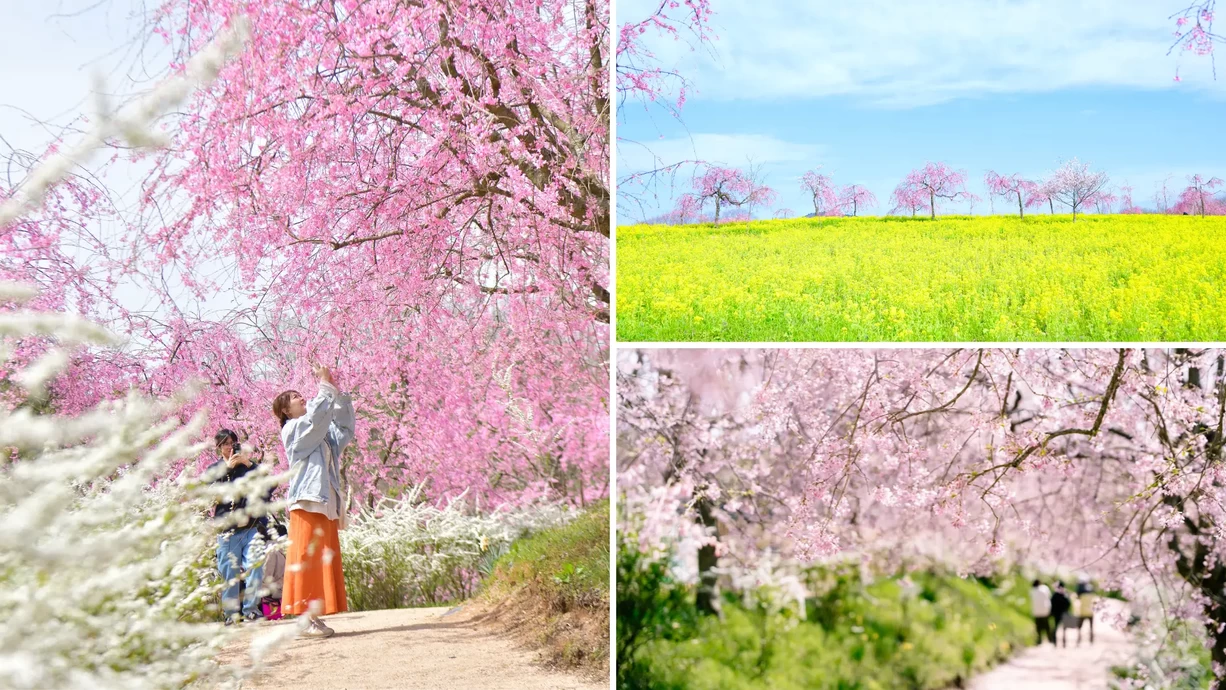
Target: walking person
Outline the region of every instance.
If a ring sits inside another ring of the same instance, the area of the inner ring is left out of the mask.
[[[1032,614],[1035,621],[1037,640],[1036,645],[1041,646],[1044,640],[1052,635],[1051,623],[1052,601],[1052,593],[1049,587],[1036,578],[1030,591]]]
[[[1051,614],[1053,624],[1050,637],[1052,644],[1057,645],[1056,635],[1057,630],[1064,630],[1063,643],[1067,648],[1067,634],[1066,619],[1069,615],[1072,603],[1062,581],[1058,581],[1054,592],[1051,597]]]
[[[1092,646],[1094,639],[1094,608],[1097,598],[1095,591],[1087,576],[1081,576],[1075,589],[1077,600],[1076,612],[1077,620],[1077,645],[1080,645],[1082,635],[1081,630],[1083,625],[1087,622],[1089,623],[1089,642]]]
[[[248,514],[246,495],[234,499],[219,501],[214,508],[213,520],[222,526],[216,552],[217,566],[224,583],[221,599],[227,625],[240,620],[254,621],[262,617],[260,590],[264,568],[260,564],[264,554],[266,519],[263,515],[253,518]],[[229,483],[239,480],[257,467],[252,451],[241,449],[236,432],[223,428],[216,433],[214,439],[219,460],[208,468],[205,475],[210,481]],[[240,605],[240,584],[243,592]]]
[[[319,366],[315,372],[319,380],[318,394],[308,402],[298,391],[286,390],[273,399],[273,412],[281,424],[281,437],[293,475],[288,494],[290,522],[282,603],[283,613],[308,616],[310,623],[302,635],[315,638],[328,638],[334,632],[319,616],[347,611],[347,598],[338,536],[345,518],[345,507],[342,503],[340,456],[354,436],[354,411],[350,395],[339,393],[329,369]]]

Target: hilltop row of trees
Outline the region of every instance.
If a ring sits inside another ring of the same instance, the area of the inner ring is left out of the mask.
[[[1045,209],[1050,213],[1071,212],[1073,217],[1091,210],[1097,213],[1158,213],[1192,215],[1226,215],[1226,195],[1222,195],[1223,179],[1196,174],[1187,177],[1187,186],[1173,196],[1165,182],[1154,196],[1154,207],[1146,210],[1134,203],[1132,186],[1124,185],[1111,189],[1108,174],[1073,157],[1042,180],[1027,179],[1019,174],[1004,174],[988,170],[983,179],[990,199],[1000,198],[1010,205],[1016,204],[1019,217],[1024,217],[1027,209]],[[760,167],[741,168],[707,165],[693,180],[690,191],[678,197],[673,209],[647,222],[661,224],[746,221],[753,218],[755,209],[774,206],[779,194],[764,182]],[[930,163],[911,171],[892,191],[888,213],[937,216],[939,202],[969,202],[973,214],[975,203],[984,199],[967,188],[967,171],[954,169],[942,162]],[[808,217],[856,215],[879,204],[872,192],[861,184],[839,185],[819,169],[805,172],[800,179],[800,187],[810,198],[814,209]],[[774,218],[794,217],[794,211],[782,207],[774,212]]]

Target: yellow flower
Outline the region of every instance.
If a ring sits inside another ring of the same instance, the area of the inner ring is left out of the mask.
[[[618,228],[618,336],[625,340],[685,340],[697,323],[717,323],[723,340],[930,341],[1012,340],[1039,341],[1210,341],[1226,339],[1226,311],[1220,309],[1220,277],[1226,269],[1226,219],[1155,215],[1103,215],[1073,221],[1068,215],[1019,219],[1003,215],[916,220],[867,218],[799,219],[749,223],[730,231],[662,226],[637,226]],[[702,314],[685,324],[684,314]]]

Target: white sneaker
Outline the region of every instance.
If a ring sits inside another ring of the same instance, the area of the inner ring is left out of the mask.
[[[317,621],[312,621],[300,634],[302,637],[314,639],[323,639],[329,637],[334,634],[333,630],[324,626],[319,625]]]
[[[327,625],[322,619],[316,618],[314,621],[315,626],[325,631],[330,635],[334,633],[335,631]]]

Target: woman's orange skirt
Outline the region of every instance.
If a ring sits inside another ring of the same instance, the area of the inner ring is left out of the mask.
[[[325,615],[347,611],[347,597],[342,567],[337,521],[328,519],[325,515],[302,510],[291,510],[290,515],[282,604],[282,611],[287,614],[301,614],[309,612],[311,601],[320,601],[319,615]]]

